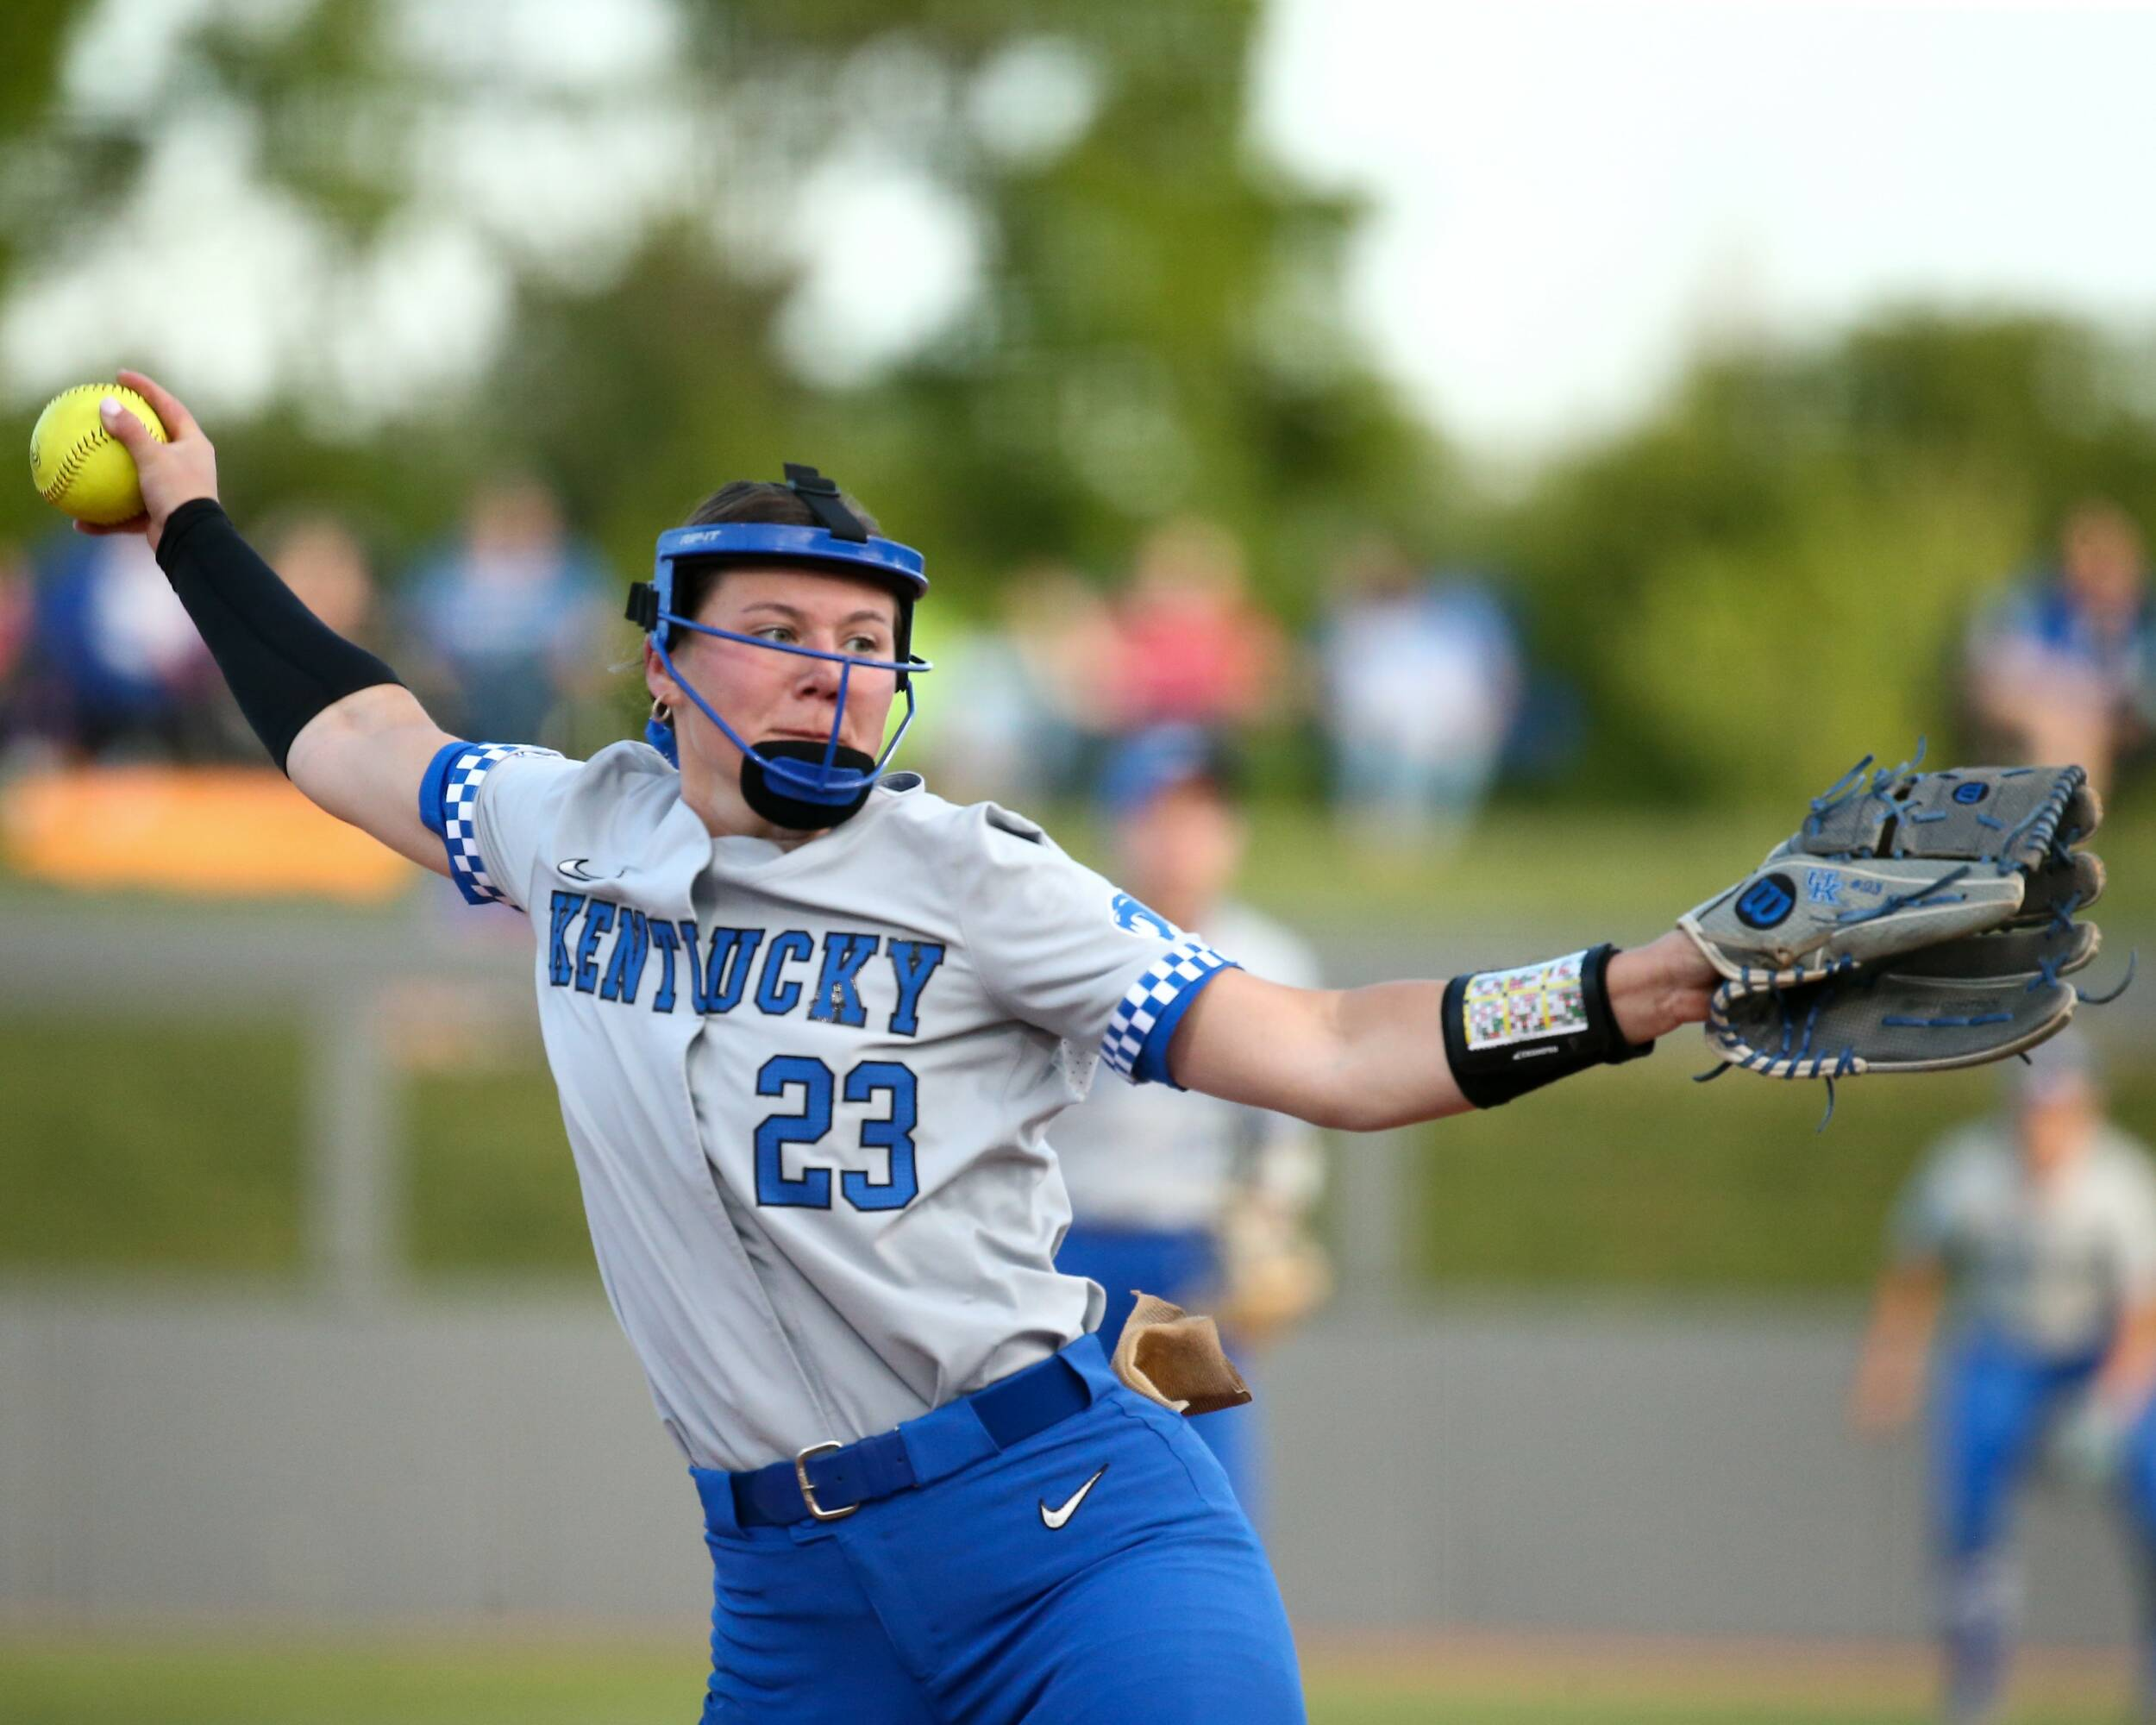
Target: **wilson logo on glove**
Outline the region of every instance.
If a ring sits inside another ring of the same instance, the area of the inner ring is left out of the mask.
[[[1762,876],[1738,900],[1735,908],[1739,919],[1750,928],[1766,929],[1776,927],[1787,919],[1796,901],[1794,882],[1788,875],[1777,873]]]

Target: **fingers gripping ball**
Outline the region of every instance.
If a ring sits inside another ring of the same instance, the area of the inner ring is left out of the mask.
[[[115,383],[93,383],[73,387],[55,397],[40,415],[31,434],[30,456],[33,480],[44,500],[78,519],[96,525],[111,525],[130,520],[145,510],[136,467],[127,449],[104,428],[99,415],[100,404],[107,396],[117,398],[160,442],[169,441],[163,424],[146,400],[137,392]]]

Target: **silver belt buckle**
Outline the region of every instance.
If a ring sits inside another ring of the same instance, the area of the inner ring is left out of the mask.
[[[794,1471],[805,1504],[812,1516],[819,1522],[834,1521],[851,1515],[861,1507],[858,1503],[827,1511],[818,1504],[808,1475],[806,1464],[810,1458],[824,1452],[839,1451],[846,1446],[837,1440],[827,1440],[805,1447],[794,1458]]]

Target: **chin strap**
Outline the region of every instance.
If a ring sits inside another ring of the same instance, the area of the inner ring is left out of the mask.
[[[825,751],[822,746],[798,739],[779,739],[743,754],[740,781],[743,799],[752,811],[774,825],[797,831],[816,831],[837,826],[863,807],[874,782],[874,760],[861,751],[841,746],[835,750],[835,764],[864,775],[866,781],[852,797],[837,803],[818,802],[792,795],[774,782],[766,763],[774,762],[805,762],[822,765]],[[673,724],[654,714],[646,723],[645,740],[678,771],[680,767],[678,741]]]
[[[743,753],[740,780],[743,797],[752,811],[774,825],[797,831],[813,831],[837,826],[862,808],[876,780],[878,763],[864,752],[841,745],[827,746],[800,739],[779,739]],[[862,776],[858,791],[840,801],[817,800],[789,794],[783,785],[789,776],[808,777],[793,763],[812,763],[821,771],[828,760],[829,764]]]

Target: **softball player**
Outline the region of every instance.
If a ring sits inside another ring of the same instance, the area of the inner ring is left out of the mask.
[[[647,736],[582,761],[442,734],[385,665],[321,626],[249,549],[217,505],[213,451],[185,408],[150,379],[128,372],[171,435],[160,445],[113,400],[104,417],[141,470],[144,531],[270,755],[316,802],[455,881],[473,904],[508,904],[531,918],[539,1012],[605,1288],[700,1493],[717,1578],[706,1721],[1290,1721],[1303,1717],[1294,1653],[1273,1577],[1217,1463],[1170,1405],[1113,1373],[1096,1337],[1102,1290],[1052,1263],[1069,1213],[1045,1128],[1104,1066],[1119,1081],[1167,1082],[1342,1128],[1368,1129],[1499,1103],[1551,1079],[1645,1051],[1650,1038],[1704,1016],[1712,966],[1680,932],[1622,955],[1605,945],[1496,977],[1318,993],[1262,981],[1062,853],[1035,825],[992,805],[956,807],[887,766],[889,709],[930,670],[909,651],[923,566],[809,468],[780,485],[730,484],[658,543],[653,580],[631,593],[655,711]]]
[[[2156,1582],[2156,1176],[2142,1147],[2106,1122],[2084,1046],[2069,1037],[2044,1045],[2018,1073],[2014,1114],[1950,1133],[1921,1167],[1901,1201],[1852,1396],[1852,1416],[1860,1431],[1890,1433],[1914,1414],[1941,1295],[1951,1280],[1961,1309],[1931,1411],[1932,1515],[1940,1578],[1947,1717],[1959,1722],[1994,1717],[2002,1689],[2018,1593],[2008,1550],[2011,1496],[2043,1452],[2068,1474],[2114,1485],[2147,1584]],[[2143,1709],[2156,1709],[2156,1588],[2144,1588],[2149,1634],[2142,1674]]]
[[[1219,1316],[1225,1338],[1247,1375],[1250,1350],[1286,1327],[1323,1296],[1328,1282],[1322,1255],[1303,1233],[1303,1220],[1323,1184],[1323,1153],[1318,1133],[1294,1118],[1159,1086],[1101,1086],[1056,1122],[1052,1138],[1074,1213],[1056,1264],[1103,1287],[1106,1302],[1098,1334],[1112,1349],[1140,1289]],[[1315,957],[1291,932],[1226,894],[1247,842],[1238,802],[1237,765],[1219,741],[1194,726],[1161,726],[1125,741],[1103,772],[1100,803],[1112,826],[1119,879],[1178,925],[1202,930],[1211,944],[1273,981],[1313,988],[1318,981]],[[1263,1527],[1260,1410],[1250,1403],[1205,1414],[1194,1427],[1220,1462],[1247,1516]]]

